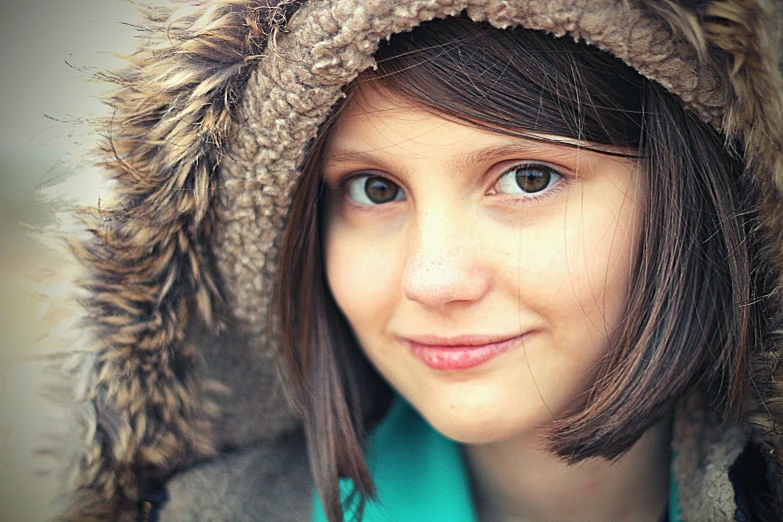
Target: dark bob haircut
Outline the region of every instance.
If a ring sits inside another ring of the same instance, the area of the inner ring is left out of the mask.
[[[585,148],[637,158],[643,181],[643,220],[624,318],[581,409],[553,422],[548,435],[552,450],[570,462],[597,456],[612,459],[624,453],[653,424],[669,413],[680,399],[697,387],[708,390],[715,410],[726,416],[740,413],[748,384],[747,355],[759,336],[759,310],[750,270],[753,245],[751,216],[740,212],[752,184],[740,176],[740,161],[714,130],[683,107],[682,102],[609,54],[575,41],[520,28],[501,30],[460,17],[424,23],[412,32],[394,36],[375,53],[379,70],[367,72],[347,88],[347,100],[338,105],[312,144],[304,165],[302,178],[295,192],[279,260],[277,317],[295,394],[300,399],[314,479],[330,521],[343,520],[338,478],[352,478],[358,507],[375,492],[362,452],[366,431],[383,416],[392,394],[363,356],[349,326],[330,294],[324,274],[320,226],[323,188],[319,164],[329,132],[359,84],[389,90],[417,106],[454,121],[508,135],[537,139],[542,133],[580,140]]]

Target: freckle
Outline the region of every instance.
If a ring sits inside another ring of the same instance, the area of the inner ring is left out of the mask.
[[[455,409],[455,405],[453,404],[451,404],[450,407],[452,410]]]

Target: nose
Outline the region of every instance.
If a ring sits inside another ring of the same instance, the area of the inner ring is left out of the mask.
[[[428,308],[439,309],[459,303],[464,304],[480,300],[491,288],[491,268],[485,261],[491,253],[481,253],[481,248],[467,222],[458,221],[447,215],[430,213],[419,218],[413,225],[406,264],[404,269],[402,285],[406,297],[423,305]]]

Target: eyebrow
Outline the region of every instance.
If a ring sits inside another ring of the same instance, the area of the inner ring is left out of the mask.
[[[354,163],[378,165],[384,170],[395,171],[399,171],[401,167],[392,156],[385,157],[377,155],[372,152],[368,152],[345,150],[339,150],[332,152],[328,152],[324,154],[322,169],[324,168],[323,165],[327,165],[344,162],[349,163]]]
[[[573,149],[572,147],[544,144],[530,140],[528,141],[487,147],[456,158],[450,161],[447,166],[448,172],[459,172],[463,170],[468,166],[497,160],[505,157],[517,155],[542,154],[545,153],[550,156],[563,156],[567,153],[564,150],[560,153],[557,149]]]
[[[460,156],[449,161],[446,166],[447,171],[455,174],[464,170],[470,165],[493,161],[506,157],[516,155],[526,155],[534,153],[561,156],[565,156],[569,151],[573,151],[577,148],[567,144],[561,145],[557,144],[543,143],[531,140],[523,142],[503,144],[491,146]],[[325,154],[325,161],[333,162],[381,163],[395,168],[394,160],[381,157],[371,152],[339,150]]]

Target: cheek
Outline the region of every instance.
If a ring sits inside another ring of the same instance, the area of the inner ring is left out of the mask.
[[[399,291],[398,273],[394,250],[373,243],[372,239],[358,233],[350,227],[328,222],[324,235],[324,259],[327,282],[338,306],[360,338],[366,328],[377,323],[387,315],[386,311],[394,301]]]
[[[632,272],[638,232],[638,208],[626,197],[618,195],[615,199],[607,202],[595,198],[599,204],[580,208],[581,217],[579,221],[567,225],[566,235],[567,251],[565,257],[573,298],[582,310],[592,334],[604,338],[611,333],[622,319]]]

